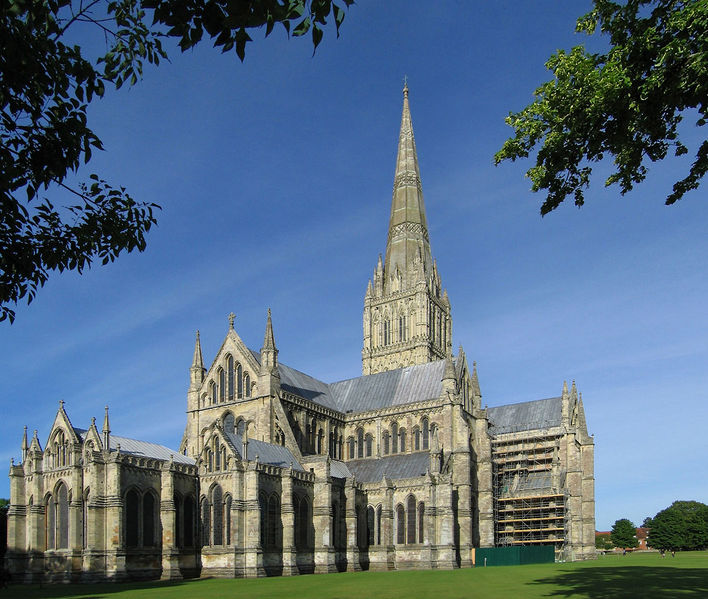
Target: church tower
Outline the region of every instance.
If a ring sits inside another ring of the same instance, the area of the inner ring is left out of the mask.
[[[447,292],[443,291],[436,264],[431,253],[421,182],[406,85],[403,91],[403,107],[385,260],[380,257],[366,291],[363,320],[362,372],[367,375],[445,358],[452,350],[452,327],[450,305]]]

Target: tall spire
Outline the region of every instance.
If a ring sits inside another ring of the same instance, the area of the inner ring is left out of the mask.
[[[426,279],[432,266],[432,262],[427,223],[415,142],[413,131],[408,98],[408,87],[406,82],[403,92],[403,107],[395,172],[391,210],[384,268],[387,277],[394,275],[397,268],[403,277],[405,286],[407,274],[413,265],[421,266]]]
[[[200,340],[200,332],[197,330],[192,364],[190,368],[190,385],[196,388],[203,382],[205,369],[204,369],[201,345]]]
[[[271,311],[269,307],[267,317],[266,329],[264,338],[264,342],[262,350],[275,350],[275,344],[272,323]]]
[[[196,334],[195,345],[193,359],[192,367],[203,369],[203,361],[201,345],[200,340],[200,333],[197,329]]]
[[[271,312],[268,308],[267,320],[263,346],[260,353],[260,369],[258,385],[258,392],[262,395],[273,395],[277,394],[280,388],[280,379],[277,359],[278,351],[275,345],[272,323]]]

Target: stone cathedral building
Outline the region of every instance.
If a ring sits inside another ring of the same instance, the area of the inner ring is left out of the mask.
[[[21,581],[112,580],[200,576],[247,577],[369,569],[472,567],[476,547],[552,544],[559,559],[575,560],[594,557],[594,442],[587,432],[581,394],[564,384],[559,397],[484,409],[477,372],[461,348],[453,355],[451,304],[432,256],[406,87],[404,99],[385,258],[378,261],[364,296],[362,377],[327,384],[280,362],[270,310],[260,351],[249,350],[234,328],[233,314],[221,347],[209,365],[205,365],[197,332],[186,402],[186,427],[178,450],[113,434],[107,408],[100,428],[93,418],[88,428],[76,428],[61,402],[46,443],[24,433],[21,464],[12,464],[6,567]]]

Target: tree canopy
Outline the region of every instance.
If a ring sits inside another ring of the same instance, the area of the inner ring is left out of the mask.
[[[262,30],[267,37],[278,24],[289,34],[298,37],[309,33],[314,49],[321,43],[326,26],[333,21],[337,36],[350,0],[128,0],[1,0],[0,36],[3,41],[0,69],[0,320],[14,320],[14,306],[25,297],[30,303],[52,271],[83,270],[99,259],[103,265],[114,260],[122,253],[146,248],[146,234],[156,222],[157,204],[135,201],[123,186],[114,186],[95,173],[76,187],[67,183],[67,178],[91,159],[92,151],[104,149],[99,138],[88,125],[87,105],[104,95],[108,86],[135,85],[142,77],[145,63],[157,65],[168,56],[162,41],[173,37],[182,51],[194,47],[206,35],[221,52],[234,52],[242,62],[253,31]],[[72,35],[80,25],[105,38],[105,53],[97,58],[87,57]],[[58,207],[47,195],[61,187],[76,199],[73,204]]]
[[[536,90],[534,101],[518,113],[510,113],[506,121],[516,132],[495,155],[495,163],[529,157],[538,146],[534,166],[527,171],[534,192],[545,191],[546,197],[541,208],[542,216],[554,210],[570,195],[577,206],[583,205],[592,172],[592,165],[611,155],[614,160],[614,170],[606,180],[604,185],[618,184],[623,195],[647,177],[647,163],[665,159],[670,154],[680,156],[690,151],[679,138],[678,128],[685,115],[695,119],[698,127],[706,125],[708,104],[708,3],[703,0],[631,0],[621,3],[604,0],[594,0],[594,9],[577,20],[576,31],[591,35],[598,31],[610,37],[607,53],[593,53],[580,46],[553,54],[545,65],[555,76]],[[675,183],[665,203],[672,204],[697,187],[708,169],[708,139],[704,138],[686,175]]]
[[[614,524],[610,533],[611,542],[615,547],[628,548],[635,548],[639,545],[636,536],[636,526],[628,519],[619,519]]]
[[[694,550],[708,548],[708,505],[695,501],[675,501],[672,505],[656,514],[652,521],[652,525],[649,532],[648,545],[656,549],[679,550]]]

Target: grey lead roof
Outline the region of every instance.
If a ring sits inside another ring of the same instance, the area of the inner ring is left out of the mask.
[[[348,478],[352,476],[352,474],[345,462],[334,460],[332,460],[330,466],[330,476],[338,478]]]
[[[116,450],[119,444],[121,453],[165,461],[173,460],[173,462],[191,465],[195,465],[195,460],[165,446],[154,443],[132,439],[111,434],[109,440],[110,450]],[[73,428],[83,442],[87,430],[83,429]]]
[[[392,406],[409,404],[439,397],[442,387],[441,383],[445,367],[445,360],[410,366],[390,371],[345,380],[328,384],[279,362],[278,366],[282,390],[312,401],[328,408],[342,412],[360,412]],[[259,361],[260,353],[250,350],[254,357]]]
[[[442,388],[441,383],[445,367],[445,360],[432,362],[350,379],[330,384],[330,390],[340,411],[345,412],[350,411],[359,412],[439,398]]]
[[[561,426],[562,410],[561,397],[552,398],[506,405],[497,407],[487,408],[491,435],[536,429],[541,429]]]
[[[253,461],[257,455],[259,462],[284,468],[292,466],[294,470],[304,471],[304,469],[289,449],[285,447],[249,438],[248,441],[248,459]],[[242,458],[242,450],[243,440],[241,436],[235,433],[225,431],[225,433],[241,458]]]
[[[379,482],[384,475],[391,479],[398,479],[411,478],[425,475],[429,466],[430,454],[426,451],[417,453],[405,454],[384,457],[377,459],[365,459],[349,461],[346,465],[358,482]]]

